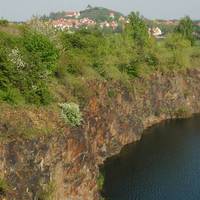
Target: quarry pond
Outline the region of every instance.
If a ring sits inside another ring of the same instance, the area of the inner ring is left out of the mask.
[[[106,161],[103,169],[105,177],[103,192],[104,197],[109,200],[196,200],[200,199],[200,116],[196,116],[190,119],[182,119],[164,122],[145,131],[145,133],[140,141],[134,144],[130,144],[123,149],[119,155],[111,158]]]

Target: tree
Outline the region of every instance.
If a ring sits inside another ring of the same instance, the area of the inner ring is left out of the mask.
[[[32,58],[35,58],[35,63],[37,63],[40,68],[44,68],[40,70],[47,70],[51,71],[54,69],[58,55],[58,51],[54,45],[47,36],[32,30],[25,30],[23,37],[23,45],[29,54]]]
[[[193,21],[191,20],[189,16],[185,16],[187,17],[182,18],[180,21],[178,26],[176,27],[175,32],[179,33],[180,34],[186,39],[190,41],[193,46],[194,42],[194,37],[193,33],[194,29]]]
[[[169,64],[170,62],[171,67],[179,68],[180,69],[186,67],[187,67],[190,65],[190,61],[191,57],[190,56],[191,46],[191,42],[182,35],[179,33],[174,33],[170,35],[169,34],[165,41],[165,45],[168,51],[169,55],[171,54],[171,57],[168,58]]]
[[[136,44],[142,47],[146,46],[148,44],[149,38],[148,29],[143,17],[141,16],[140,16],[139,12],[133,12],[129,15],[129,19],[128,32],[130,32],[131,35]]]
[[[6,26],[10,23],[5,19],[0,19],[0,25],[5,26]]]

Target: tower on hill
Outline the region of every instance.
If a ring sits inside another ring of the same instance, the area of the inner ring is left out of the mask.
[[[88,10],[93,8],[89,3],[88,6],[85,8]]]

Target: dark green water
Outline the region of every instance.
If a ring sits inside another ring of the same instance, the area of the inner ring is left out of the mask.
[[[105,174],[104,195],[110,200],[200,200],[200,116],[191,119],[170,121],[153,127],[151,129],[147,130],[141,141],[135,144],[130,145],[124,148],[119,156],[109,159],[104,165]]]

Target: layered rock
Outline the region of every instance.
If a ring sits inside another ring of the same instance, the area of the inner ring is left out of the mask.
[[[62,128],[60,135],[58,133],[25,140],[18,137],[12,140],[0,141],[0,177],[4,177],[10,187],[5,195],[5,199],[27,200],[32,199],[44,199],[44,197],[49,195],[56,200],[96,200],[100,198],[98,190],[97,181],[99,174],[99,165],[104,163],[105,159],[120,152],[121,148],[126,144],[131,143],[140,139],[144,130],[149,127],[164,120],[180,117],[187,117],[192,114],[200,112],[200,71],[195,69],[182,73],[173,73],[165,74],[157,73],[148,78],[137,80],[132,83],[131,90],[119,83],[101,82],[92,83],[90,88],[98,93],[92,97],[87,105],[84,109],[84,124],[78,128]],[[0,122],[0,134],[4,134],[7,127]]]

